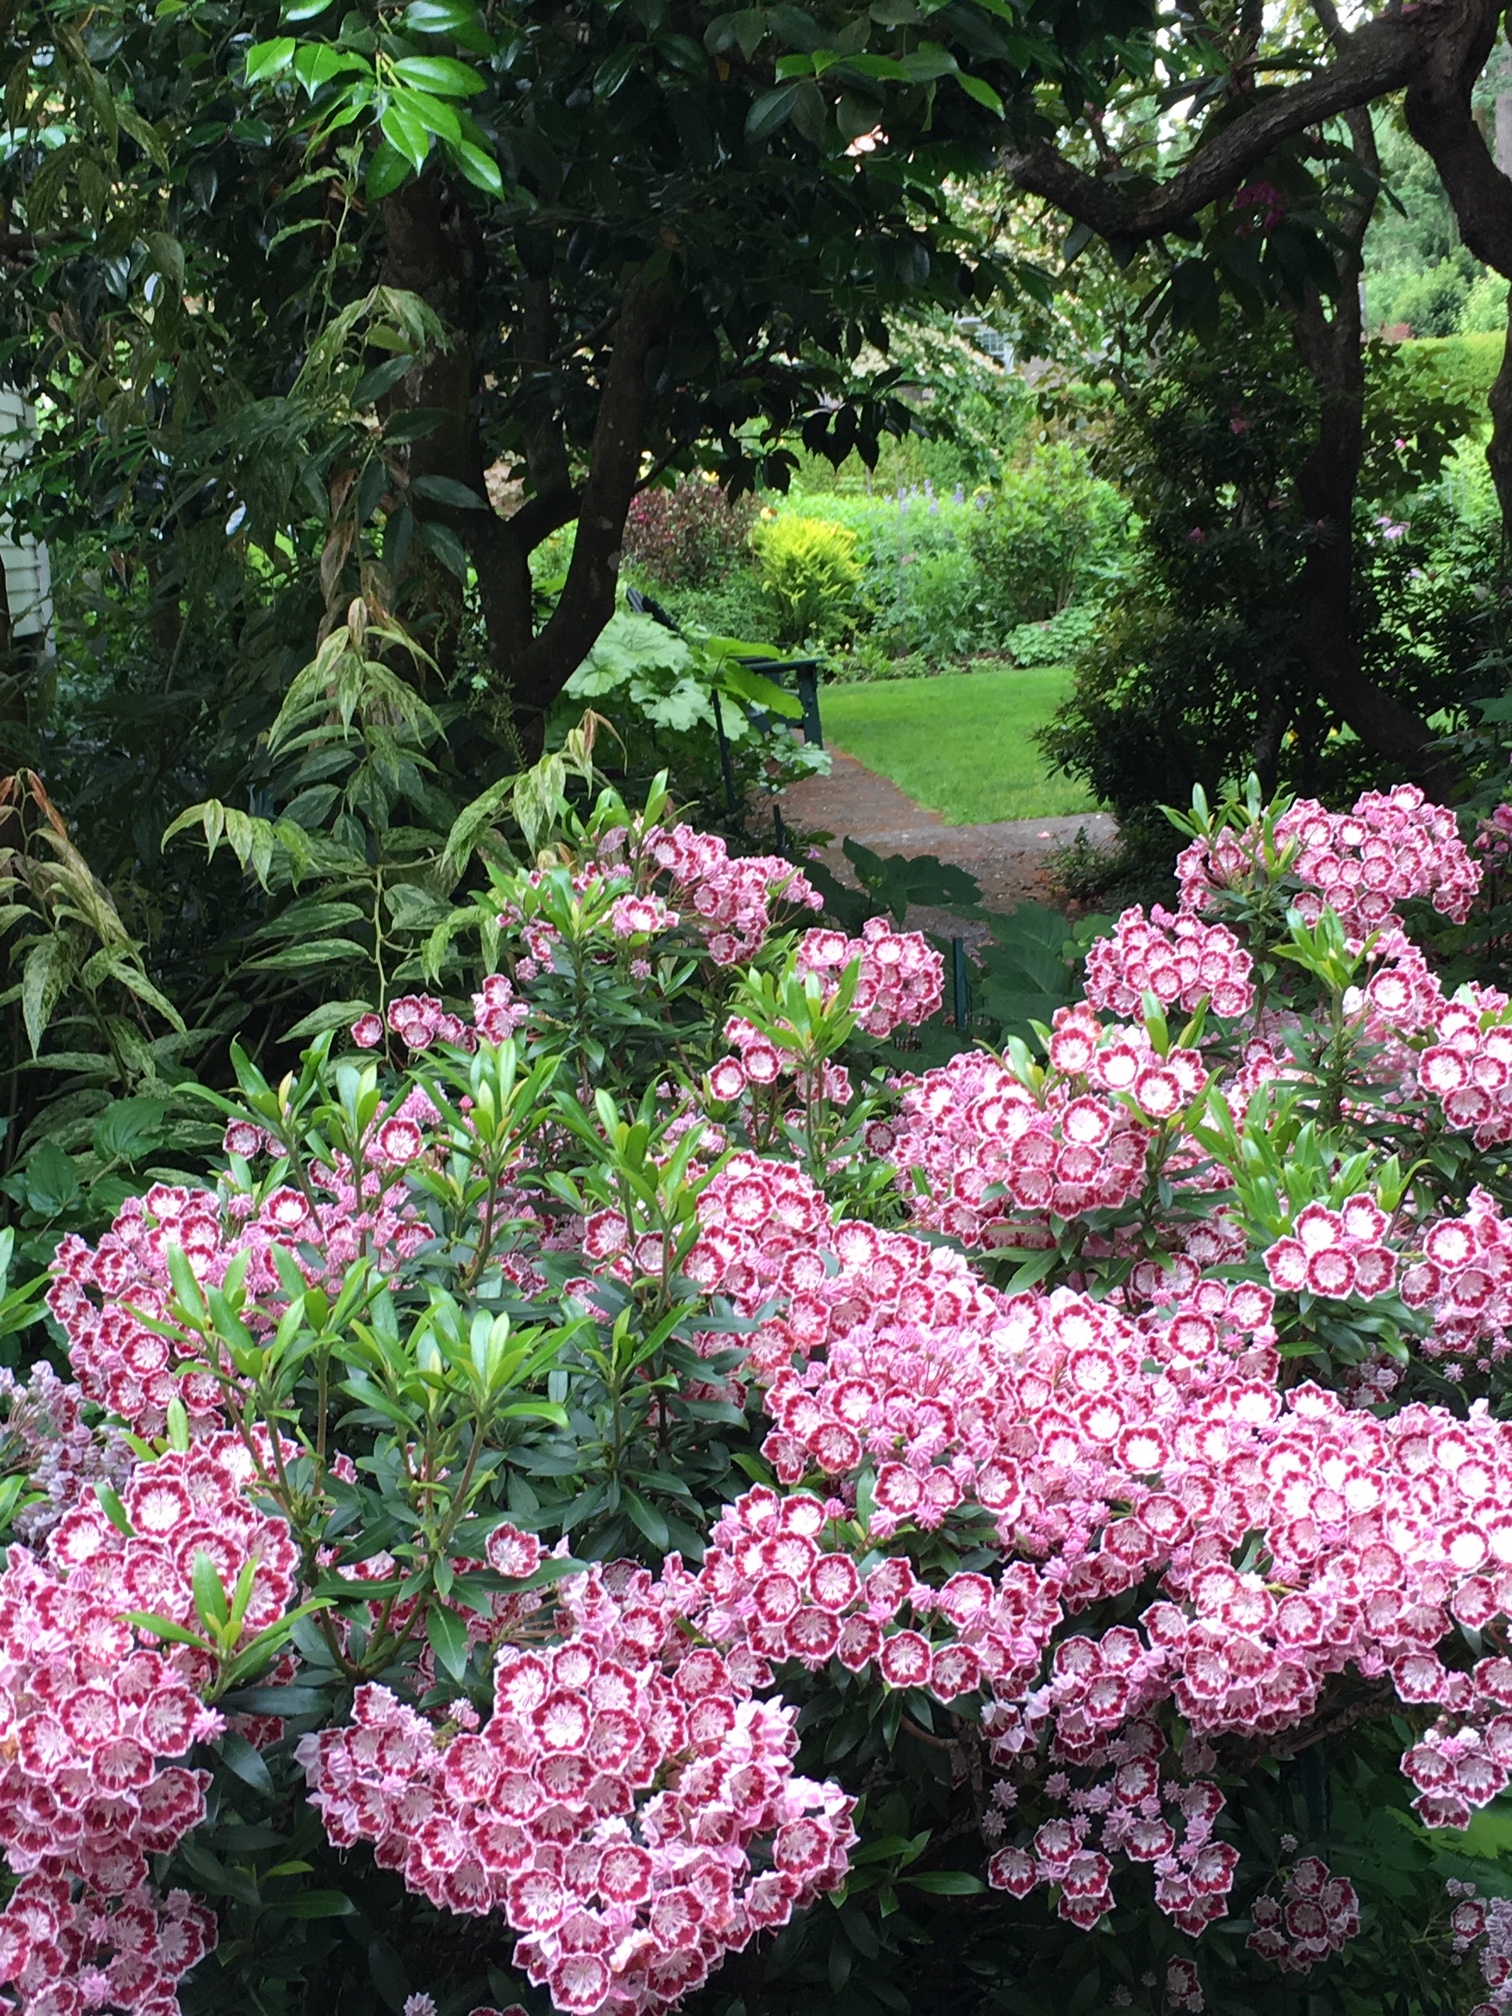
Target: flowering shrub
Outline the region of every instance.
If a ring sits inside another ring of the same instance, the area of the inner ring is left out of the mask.
[[[216,1187],[155,1184],[96,1243],[63,1242],[46,1300],[72,1368],[9,1384],[0,1611],[0,1842],[16,1884],[0,1915],[0,1999],[28,2016],[372,2005],[429,2016],[518,2007],[593,2014],[835,2005],[919,2010],[1029,2006],[1015,1979],[1064,1977],[1087,2010],[1273,2007],[1286,1977],[1368,2007],[1505,2008],[1510,1945],[1493,1860],[1474,1861],[1512,1783],[1512,1427],[1507,1418],[1512,1185],[1497,1116],[1512,1003],[1472,981],[1450,994],[1409,936],[1415,903],[1462,915],[1478,871],[1445,815],[1400,791],[1337,817],[1310,806],[1194,808],[1179,913],[1127,913],[1088,959],[1088,995],[1027,1043],[928,1063],[906,1047],[941,1003],[939,955],[880,922],[854,941],[819,924],[803,875],[608,796],[477,906],[490,968],[461,1003],[410,993],[369,1008],[273,1085],[239,1052]]]
[[[632,500],[625,524],[624,551],[627,559],[646,573],[656,584],[670,588],[698,586],[714,575],[739,565],[746,557],[746,544],[757,506],[753,495],[732,498],[722,484],[697,477],[641,489]]]

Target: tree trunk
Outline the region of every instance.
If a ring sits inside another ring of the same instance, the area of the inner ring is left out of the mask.
[[[1495,98],[1494,115],[1494,156],[1497,168],[1505,175],[1512,173],[1512,93],[1500,90]]]
[[[479,296],[484,260],[482,235],[468,206],[457,199],[435,158],[425,171],[382,201],[387,243],[382,275],[384,284],[419,295],[452,332],[451,346],[409,372],[391,399],[391,409],[434,408],[447,416],[434,431],[412,442],[407,453],[411,480],[432,476],[459,483],[486,499],[484,460],[473,407],[477,371],[476,346],[480,320]],[[422,639],[446,675],[455,663],[461,616],[462,586],[447,570],[434,563],[427,575],[429,631]],[[413,495],[410,500],[418,521],[432,520],[449,526],[466,544],[469,518],[483,516]]]
[[[1294,319],[1294,339],[1321,401],[1317,440],[1297,476],[1298,498],[1311,533],[1298,585],[1297,647],[1311,683],[1368,748],[1433,793],[1452,790],[1452,771],[1425,722],[1367,676],[1362,665],[1356,613],[1353,514],[1362,459],[1365,368],[1360,288],[1361,252],[1376,202],[1374,190],[1355,197],[1342,221],[1338,282],[1331,317],[1316,289],[1310,290]],[[1356,113],[1349,118],[1356,151],[1369,168],[1377,168],[1368,114]]]
[[[623,526],[640,477],[648,403],[647,361],[670,327],[673,297],[667,283],[632,274],[626,283],[605,369],[586,475],[574,486],[563,429],[550,393],[553,323],[549,268],[521,277],[519,315],[509,348],[520,377],[519,421],[533,493],[510,515],[414,500],[418,513],[448,525],[464,544],[476,569],[489,661],[499,696],[508,700],[527,761],[541,753],[548,710],[615,610]],[[410,448],[410,477],[439,476],[462,484],[486,500],[484,454],[474,412],[483,252],[475,221],[435,165],[383,202],[388,241],[383,280],[420,295],[457,335],[450,350],[410,372],[401,387],[404,407],[442,407],[448,420]],[[543,539],[577,518],[578,530],[564,592],[540,634],[535,634],[529,555]],[[447,587],[440,610],[443,648],[460,615],[460,592]]]
[[[627,282],[612,339],[612,354],[604,374],[587,473],[577,497],[577,533],[567,579],[555,609],[540,634],[517,649],[513,634],[496,637],[490,623],[490,659],[511,692],[518,730],[527,753],[540,747],[547,711],[615,611],[624,526],[640,475],[649,399],[647,360],[670,326],[674,301],[666,281],[648,282],[637,273]],[[516,519],[525,517],[539,497],[524,505]]]
[[[1297,646],[1310,679],[1335,713],[1377,754],[1430,791],[1448,787],[1451,771],[1425,722],[1367,677],[1361,663],[1354,594],[1353,511],[1363,445],[1363,362],[1359,338],[1359,311],[1341,300],[1330,323],[1315,301],[1297,318],[1299,348],[1323,400],[1317,439],[1297,478],[1298,497],[1312,530],[1298,585]]]
[[[1446,17],[1448,25],[1429,46],[1428,57],[1407,91],[1405,109],[1408,130],[1433,160],[1454,211],[1461,238],[1472,254],[1512,281],[1512,168],[1507,155],[1512,143],[1512,98],[1500,93],[1496,101],[1494,156],[1473,113],[1472,91],[1494,49],[1506,0],[1464,0]],[[1505,538],[1512,545],[1512,326],[1509,322],[1508,347],[1489,399],[1493,429],[1486,455],[1500,501]]]

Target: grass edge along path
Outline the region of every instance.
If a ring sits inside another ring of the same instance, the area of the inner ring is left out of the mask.
[[[911,680],[825,684],[821,701],[826,741],[892,782],[917,803],[936,813],[947,826],[1072,815],[1097,809],[1082,783],[1052,773],[1034,738],[1068,691],[1071,675],[1065,667],[986,670]]]

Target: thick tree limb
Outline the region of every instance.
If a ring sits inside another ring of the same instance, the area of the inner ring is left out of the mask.
[[[1231,193],[1287,139],[1330,118],[1409,85],[1423,67],[1427,50],[1461,12],[1480,12],[1490,0],[1422,0],[1418,6],[1382,16],[1336,41],[1336,59],[1307,79],[1263,96],[1205,141],[1171,179],[1150,188],[1123,188],[1074,165],[1046,142],[1004,152],[1004,168],[1021,189],[1047,199],[1115,246],[1132,246],[1170,230]]]
[[[1462,239],[1474,255],[1504,275],[1512,278],[1512,182],[1500,171],[1472,111],[1471,92],[1495,44],[1506,0],[1461,0],[1428,43],[1407,89],[1405,108],[1408,129],[1433,160],[1451,202]]]
[[[673,313],[672,293],[665,282],[648,282],[637,273],[627,284],[615,330],[610,363],[604,378],[587,477],[580,488],[577,537],[564,590],[546,627],[518,655],[490,656],[510,688],[526,748],[539,745],[546,711],[614,612],[625,518],[639,478],[649,394],[645,367],[651,351],[666,333]]]

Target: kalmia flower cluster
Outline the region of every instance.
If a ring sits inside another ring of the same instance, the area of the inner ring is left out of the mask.
[[[723,1104],[742,1099],[750,1092],[793,1091],[806,1076],[797,1058],[774,1043],[769,1035],[741,1016],[730,1017],[722,1033],[736,1053],[715,1063],[707,1078],[709,1096],[715,1103]],[[846,1066],[826,1063],[818,1069],[818,1096],[830,1104],[847,1105],[854,1093]]]
[[[1488,870],[1501,872],[1512,858],[1512,804],[1502,803],[1480,821],[1473,845]]]
[[[1175,914],[1156,904],[1147,916],[1139,905],[1123,911],[1111,936],[1098,939],[1088,951],[1085,972],[1085,994],[1088,1005],[1127,1018],[1139,1015],[1144,994],[1151,991],[1164,1006],[1192,1014],[1204,999],[1218,1016],[1233,1017],[1248,1014],[1254,1001],[1252,961],[1227,926],[1205,924],[1192,913]]]
[[[1172,1119],[1201,1093],[1208,1076],[1196,1052],[1178,1047],[1161,1057],[1142,1027],[1102,1029],[1088,1008],[1058,1009],[1050,1049],[1051,1072],[1035,1090],[988,1052],[964,1052],[920,1078],[903,1080],[897,1121],[879,1123],[869,1142],[899,1168],[899,1180],[917,1223],[977,1247],[1032,1242],[1049,1216],[1063,1220],[1123,1206],[1144,1184],[1151,1125]]]
[[[1487,1149],[1512,1141],[1512,1024],[1507,1020],[1508,998],[1498,992],[1470,985],[1438,1011],[1433,1042],[1418,1055],[1418,1078],[1423,1090],[1439,1102],[1445,1121],[1455,1130],[1472,1134],[1478,1148]]]
[[[212,1372],[194,1367],[172,1341],[170,1245],[184,1252],[200,1281],[219,1287],[234,1259],[247,1255],[246,1285],[263,1328],[271,1328],[282,1289],[272,1253],[280,1246],[310,1269],[302,1248],[317,1253],[320,1278],[338,1286],[346,1267],[365,1252],[383,1272],[399,1269],[432,1235],[405,1188],[372,1171],[360,1198],[348,1171],[316,1168],[312,1173],[315,1202],[302,1188],[281,1184],[256,1203],[248,1192],[224,1194],[159,1184],[127,1203],[94,1249],[72,1234],[58,1248],[48,1306],[68,1337],[71,1363],[83,1397],[107,1408],[140,1436],[163,1433],[170,1399],[179,1398],[195,1428],[215,1428],[223,1422],[221,1386]],[[382,1162],[386,1127],[392,1160],[403,1165],[416,1158],[425,1141],[419,1123],[401,1112],[380,1122],[375,1132],[376,1159]],[[265,1145],[257,1129],[247,1126],[233,1153],[257,1154]]]
[[[710,1634],[777,1667],[784,1656],[812,1666],[830,1657],[952,1701],[979,1669],[994,1757],[1011,1774],[1043,1752],[1125,1795],[1099,1800],[1069,1781],[1079,1856],[1157,1849],[1158,1896],[1179,1924],[1199,1928],[1223,1907],[1234,1851],[1211,1839],[1166,1837],[1163,1798],[1210,1799],[1157,1771],[1132,1807],[1129,1743],[1154,1757],[1164,1742],[1148,1717],[1168,1700],[1202,1740],[1272,1735],[1315,1714],[1330,1676],[1348,1669],[1388,1681],[1404,1704],[1438,1704],[1443,1721],[1403,1759],[1425,1821],[1460,1826],[1512,1776],[1512,1725],[1501,1703],[1503,1661],[1484,1660],[1469,1675],[1444,1662],[1439,1647],[1512,1605],[1512,1523],[1498,1508],[1512,1489],[1512,1431],[1479,1409],[1465,1424],[1418,1405],[1383,1421],[1312,1385],[1280,1391],[1267,1290],[1200,1279],[1175,1314],[1132,1319],[1067,1291],[1000,1298],[978,1286],[970,1313],[951,1324],[953,1283],[918,1294],[899,1236],[844,1224],[824,1238],[817,1201],[785,1167],[744,1158],[728,1186],[747,1206],[735,1237],[709,1239],[704,1262],[730,1269],[705,1284],[753,1298],[792,1285],[750,1352],[775,1426],[766,1451],[784,1482],[816,1469],[831,1479],[832,1501],[750,1495],[725,1513],[709,1558]],[[854,1503],[872,1545],[955,1520],[990,1520],[1005,1564],[996,1578],[967,1577],[932,1591],[901,1558],[859,1577],[833,1523]],[[1165,1590],[1131,1629],[1065,1636],[1066,1619],[1157,1574]],[[1102,1864],[1081,1862],[1068,1913],[1106,1909]],[[997,1868],[1063,1887],[1059,1858],[998,1862]],[[1352,1200],[1358,1225],[1344,1237],[1379,1236],[1385,1223],[1371,1200]],[[874,1477],[867,1507],[853,1497],[863,1468]],[[880,1308],[864,1292],[870,1276],[888,1283]],[[793,1201],[785,1215],[771,1210],[779,1182]]]
[[[1425,1353],[1488,1368],[1508,1354],[1512,1232],[1487,1189],[1461,1215],[1421,1218],[1415,1192],[1389,1219],[1375,1190],[1301,1204],[1280,1239],[1256,1238],[1233,1182],[1182,1126],[1212,1078],[1237,1113],[1247,1090],[1294,1070],[1284,1026],[1163,1050],[1133,1016],[1146,992],[1183,1011],[1252,1012],[1252,969],[1234,936],[1196,913],[1254,870],[1254,836],[1223,834],[1183,856],[1183,912],[1129,912],[1089,960],[1088,1003],[1056,1011],[1045,1072],[976,1052],[894,1085],[898,1111],[867,1136],[896,1172],[906,1231],[840,1218],[803,1168],[730,1145],[741,1116],[713,1125],[699,1102],[733,1103],[792,1077],[783,1046],[738,1015],[702,1092],[667,1088],[679,1132],[700,1127],[696,1234],[683,1271],[708,1302],[750,1321],[728,1399],[759,1388],[770,1482],[719,1507],[700,1568],[595,1568],[461,1619],[493,1666],[492,1714],[455,1700],[422,1710],[382,1685],[359,1688],[350,1725],[304,1736],[297,1752],[333,1844],[371,1843],[378,1862],[443,1910],[504,1918],[526,1976],[573,2016],[660,2016],[750,1941],[842,1882],[856,1833],[844,1791],[794,1774],[797,1711],[775,1690],[830,1668],[956,1711],[980,1758],[989,1883],[1019,1898],[1048,1889],[1063,1920],[1089,1929],[1111,1909],[1124,1871],[1148,1868],[1157,1907],[1190,1938],[1223,1916],[1238,1867],[1218,1780],[1362,1682],[1412,1726],[1402,1765],[1424,1825],[1457,1828],[1512,1784],[1512,1660],[1472,1640],[1512,1614],[1512,1429],[1485,1405],[1376,1407],[1282,1375],[1277,1295],[1370,1302],[1396,1286],[1430,1326]],[[121,2006],[172,2016],[174,1984],[214,1935],[187,1901],[152,1893],[147,1856],[170,1851],[204,1816],[205,1780],[183,1761],[219,1729],[207,1656],[162,1642],[128,1610],[194,1624],[193,1571],[203,1553],[227,1589],[254,1562],[250,1633],[299,1600],[297,1547],[249,1490],[252,1457],[225,1429],[222,1386],[173,1343],[171,1246],[213,1287],[243,1258],[254,1335],[279,1320],[282,1248],[312,1281],[335,1281],[358,1255],[397,1271],[433,1236],[416,1196],[440,1149],[436,1109],[418,1092],[379,1113],[362,1164],[252,1182],[247,1165],[276,1146],[249,1121],[227,1132],[233,1170],[218,1194],[154,1185],[95,1246],[64,1241],[50,1298],[78,1377],[5,1396],[48,1494],[0,1577],[0,1841],[20,1884],[0,1918],[0,1981],[30,2016]],[[1356,940],[1383,926],[1369,979],[1345,1005],[1401,1082],[1484,1148],[1512,1140],[1512,1023],[1489,988],[1451,1000],[1391,919],[1408,897],[1461,917],[1480,873],[1440,810],[1407,791],[1369,795],[1341,818],[1304,802],[1278,822],[1306,899],[1333,904]],[[574,878],[602,898],[603,945],[693,929],[715,966],[743,960],[811,889],[784,861],[732,861],[722,843],[681,827],[612,833]],[[809,930],[796,963],[828,988],[859,959],[858,1010],[869,1034],[915,1025],[940,1005],[941,963],[920,939],[877,921],[860,938]],[[387,1026],[411,1050],[499,1041],[529,1020],[532,964],[554,956],[540,870],[505,917],[526,953],[476,994],[471,1026],[420,994],[390,1004]],[[1255,1907],[1251,1950],[1293,1972],[1336,1954],[1360,1925],[1352,1887],[1305,1857]],[[601,1209],[570,1230],[587,1263],[572,1295],[660,1276],[663,1242]],[[1007,1294],[959,1249],[1048,1246],[1087,1216],[1066,1287]],[[1481,1941],[1495,2009],[1512,1999],[1512,1931],[1468,1897],[1455,1937]],[[82,1429],[80,1407],[100,1406],[140,1436],[160,1435],[177,1397],[196,1440],[156,1459]],[[517,1581],[541,1564],[540,1541],[505,1525],[486,1542],[488,1567]],[[1116,1222],[1153,1176],[1189,1179],[1168,1224]],[[1202,2006],[1195,1968],[1172,1962],[1171,2004]],[[849,1099],[846,1072],[824,1065],[817,1096]],[[380,1553],[352,1573],[380,1581],[396,1564]],[[376,1015],[352,1031],[359,1046],[384,1040]],[[412,1674],[446,1691],[429,1651]]]
[[[1512,1227],[1488,1192],[1476,1188],[1463,1217],[1440,1219],[1429,1226],[1423,1236],[1424,1257],[1404,1272],[1402,1297],[1411,1307],[1432,1309],[1432,1324],[1422,1348],[1429,1357],[1481,1355],[1483,1370],[1506,1358],[1512,1348]]]
[[[1457,1958],[1474,1952],[1489,1998],[1471,2009],[1470,2016],[1503,2016],[1512,2000],[1512,1899],[1497,1897],[1479,1898],[1475,1883],[1451,1877],[1444,1887],[1452,1904],[1450,1915],[1451,1949]]]
[[[244,1629],[249,1636],[280,1617],[294,1599],[298,1554],[285,1524],[254,1509],[245,1490],[251,1460],[237,1437],[204,1435],[192,1451],[140,1463],[122,1491],[123,1533],[90,1491],[53,1527],[38,1553],[13,1543],[0,1582],[0,1841],[11,1869],[27,1877],[0,1918],[0,1982],[20,1994],[25,2011],[65,2010],[82,1971],[127,2008],[174,2011],[173,1984],[213,1943],[213,1920],[170,1899],[162,1922],[148,1894],[149,1856],[169,1853],[204,1818],[207,1775],[173,1763],[225,1725],[201,1700],[214,1671],[204,1654],[129,1622],[123,1612],[146,1612],[186,1629],[197,1626],[192,1580],[197,1560],[206,1557],[228,1590],[249,1563],[256,1572]]]
[[[656,2012],[676,2005],[728,1955],[843,1880],[853,1840],[852,1802],[835,1788],[795,1776],[793,1710],[751,1698],[751,1678],[713,1648],[692,1646],[684,1631],[701,1606],[697,1589],[672,1557],[658,1582],[642,1569],[607,1579],[596,1570],[564,1585],[565,1630],[555,1646],[501,1652],[495,1671],[495,1710],[483,1729],[439,1740],[432,1724],[377,1685],[359,1690],[353,1725],[303,1737],[297,1751],[333,1842],[372,1841],[379,1866],[400,1869],[408,1885],[445,1909],[481,1916],[498,1910],[518,1935],[514,1959],[564,2012]]]
[[[827,999],[835,993],[840,975],[853,963],[859,963],[859,972],[851,1006],[861,1028],[878,1039],[901,1027],[916,1027],[939,1009],[943,998],[943,959],[918,932],[897,932],[881,917],[867,920],[859,940],[848,940],[842,932],[811,929],[799,942],[796,960],[800,974],[815,973],[825,982]]]
[[[1460,839],[1454,813],[1427,802],[1420,788],[1405,784],[1388,793],[1367,792],[1347,814],[1333,814],[1315,800],[1297,799],[1273,824],[1277,848],[1295,842],[1298,850],[1291,870],[1304,885],[1295,905],[1308,921],[1316,921],[1325,905],[1338,913],[1350,937],[1361,940],[1388,922],[1399,902],[1426,898],[1441,915],[1463,924],[1480,885],[1481,867]],[[1215,841],[1195,840],[1178,858],[1176,866],[1183,911],[1205,911],[1220,890],[1247,886],[1255,875],[1260,836],[1254,827],[1246,833],[1220,832]]]
[[[1388,1217],[1373,1196],[1359,1192],[1334,1209],[1313,1201],[1298,1213],[1292,1233],[1269,1247],[1263,1255],[1272,1288],[1282,1292],[1303,1292],[1336,1300],[1371,1300],[1388,1292],[1395,1283],[1399,1258],[1386,1244]]]
[[[655,830],[646,838],[646,851],[670,883],[669,899],[686,923],[696,920],[711,960],[721,967],[749,959],[760,949],[781,906],[819,910],[823,901],[804,875],[780,856],[731,857],[724,841],[681,824],[670,831]]]
[[[120,2008],[139,2016],[179,2016],[178,1984],[217,1943],[215,1918],[205,1905],[178,1888],[161,1897],[144,1883],[115,1897],[87,1885],[80,1889],[64,1874],[38,1869],[21,1878],[0,1915],[0,1978],[18,1999],[25,2016],[81,2016],[82,2011]]]
[[[1250,1913],[1256,1928],[1245,1943],[1284,1972],[1303,1973],[1345,1946],[1361,1929],[1358,1893],[1347,1879],[1335,1877],[1318,1856],[1301,1858],[1288,1873],[1279,1895],[1264,1894],[1253,1902]]]

